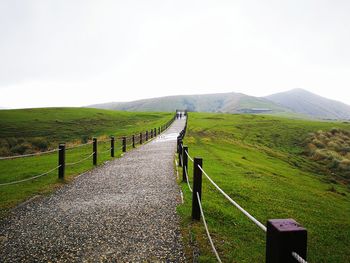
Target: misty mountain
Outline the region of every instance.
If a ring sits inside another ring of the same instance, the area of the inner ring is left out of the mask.
[[[271,101],[289,109],[296,113],[305,115],[310,116],[314,118],[327,119],[350,119],[350,106],[341,102],[325,98],[302,89],[294,89],[289,91],[273,94],[266,97],[265,98]]]
[[[195,95],[187,95],[171,96],[140,100],[128,102],[114,102],[88,106],[93,108],[108,109],[130,111],[174,111],[177,109],[187,109],[188,111],[207,112],[242,113],[254,113],[277,114],[289,115],[302,117],[322,119],[350,119],[350,106],[343,103],[325,98],[302,89],[294,89],[289,91],[273,94],[266,97],[258,97],[250,96],[240,93],[226,93]]]
[[[98,104],[89,106],[94,108],[133,111],[174,111],[177,109],[187,109],[188,111],[207,112],[245,113],[278,113],[289,112],[291,111],[267,99],[250,96],[240,93],[235,93],[230,93],[207,94],[203,95],[187,95],[171,96],[156,98],[139,100],[130,102],[115,102],[102,104]]]

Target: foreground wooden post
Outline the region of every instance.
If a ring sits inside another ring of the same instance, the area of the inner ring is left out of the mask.
[[[179,167],[182,167],[182,148],[183,144],[182,139],[180,139],[179,144],[179,155],[178,153],[179,161]]]
[[[161,128],[159,126],[158,130],[158,134],[161,134]]]
[[[146,136],[145,134],[146,138],[146,141],[148,141],[148,131],[146,131]]]
[[[142,132],[140,132],[140,145],[143,143],[142,138]]]
[[[180,139],[181,139],[179,135],[177,138],[177,152],[179,155],[180,151]]]
[[[114,157],[114,153],[115,149],[114,151],[115,147],[115,140],[114,136],[111,136],[111,157]]]
[[[153,138],[153,129],[151,129],[150,132],[150,137]]]
[[[188,146],[183,146],[182,149],[182,156],[183,164],[182,162],[183,172],[183,181],[186,182],[188,181],[188,177],[187,179],[185,172],[186,173],[187,170],[187,176],[188,174],[188,157],[186,153],[187,151],[188,153]]]
[[[202,197],[201,193],[202,191],[202,171],[199,169],[198,164],[201,168],[203,164],[202,159],[202,158],[195,157],[194,159],[193,176],[193,183],[192,202],[192,220],[200,220],[200,209],[197,197],[197,191],[198,193],[201,201]]]
[[[135,148],[135,135],[132,135],[132,147]]]
[[[97,138],[93,138],[93,165],[97,165]]]
[[[304,259],[306,260],[307,252],[307,230],[298,224],[295,220],[291,219],[272,219],[267,221],[266,248],[266,263],[293,263],[297,262],[292,256],[292,252],[295,252]]]
[[[122,139],[122,151],[125,152],[126,152],[126,139],[125,135]]]
[[[154,128],[154,137],[158,136],[157,135],[157,128]]]
[[[59,144],[59,150],[58,155],[59,153],[58,164],[59,165],[58,172],[58,178],[62,180],[64,179],[65,173],[65,145],[66,144],[63,143]]]

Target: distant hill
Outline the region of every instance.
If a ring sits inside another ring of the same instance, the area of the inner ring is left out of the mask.
[[[296,113],[307,115],[315,118],[326,119],[350,119],[350,106],[341,102],[325,98],[305,90],[301,89],[295,89],[288,91],[275,94],[265,97],[267,99],[271,101],[289,109]]]
[[[205,112],[215,112],[238,113],[283,113],[291,111],[267,99],[250,96],[240,93],[231,93],[206,94],[204,95],[187,95],[171,96],[156,98],[140,100],[129,102],[115,102],[102,104],[90,105],[89,107],[95,108],[131,111],[174,111],[177,109],[187,109],[188,111]]]
[[[258,97],[250,96],[240,93],[224,93],[197,95],[187,95],[171,96],[140,100],[128,102],[113,102],[109,103],[92,105],[88,106],[93,108],[118,110],[127,111],[152,111],[169,112],[178,109],[187,109],[188,111],[201,112],[243,113],[257,113],[285,115],[304,118],[327,119],[338,120],[336,119],[350,120],[350,106],[343,103],[325,98],[302,89],[294,89],[289,91],[275,94],[265,97]]]

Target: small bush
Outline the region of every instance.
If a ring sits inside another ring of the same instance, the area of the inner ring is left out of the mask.
[[[343,159],[339,164],[339,168],[342,170],[348,170],[346,171],[350,170],[350,160],[346,159]]]
[[[315,138],[315,139],[312,140],[312,143],[319,148],[325,148],[325,144],[323,143],[319,140]]]
[[[23,154],[25,153],[27,149],[29,149],[28,145],[22,144],[21,145],[17,145],[11,148],[11,152],[14,154]]]
[[[46,139],[42,138],[36,138],[32,140],[31,143],[34,147],[42,151],[47,150],[49,145],[49,144]]]
[[[81,143],[87,143],[89,139],[89,136],[85,135],[84,134],[81,138]]]

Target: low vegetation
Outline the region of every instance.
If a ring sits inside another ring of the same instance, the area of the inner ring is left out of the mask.
[[[95,136],[99,137],[98,150],[98,165],[110,160],[108,135],[114,135],[118,137],[137,133],[162,125],[171,119],[173,113],[132,113],[80,108],[51,108],[49,109],[35,109],[0,111],[0,118],[1,122],[0,137],[2,145],[2,155],[13,155],[30,153],[55,148],[59,142],[65,142],[70,146],[84,143]],[[0,186],[0,217],[6,213],[8,209],[33,196],[48,193],[53,189],[70,180],[76,175],[93,168],[92,159],[90,158],[83,162],[66,168],[66,177],[64,182],[58,180],[56,171],[37,179],[14,185]],[[0,184],[20,180],[44,173],[57,166],[59,155],[56,152],[39,156],[5,160],[0,160]],[[91,154],[92,146],[88,145],[66,151],[66,162],[73,163],[78,161]],[[116,140],[116,157],[121,155],[121,141]]]
[[[306,153],[311,159],[316,161],[321,164],[331,172],[337,180],[342,180],[348,183],[350,182],[350,132],[348,131],[336,128],[333,128],[329,131],[324,131],[320,130],[314,133],[310,134],[306,141]]]
[[[308,261],[313,262],[350,262],[350,218],[350,187],[326,168],[324,164],[314,160],[312,155],[306,154],[306,142],[313,140],[310,134],[318,134],[320,130],[332,132],[337,136],[329,140],[342,140],[348,142],[344,136],[350,131],[350,123],[297,120],[270,116],[190,113],[185,143],[189,148],[190,155],[203,157],[203,167],[211,177],[224,191],[261,222],[265,224],[268,219],[279,218],[293,218],[308,229]],[[265,233],[228,202],[204,176],[203,183],[202,200],[208,226],[220,255],[224,262],[265,262]],[[200,262],[216,262],[204,230],[202,223],[191,222],[191,194],[186,184],[181,184],[184,195],[184,204],[178,207],[178,211],[182,218],[182,227],[188,258],[192,257],[198,247]],[[189,162],[189,178],[192,185],[192,163]],[[325,144],[317,135],[318,140]]]

